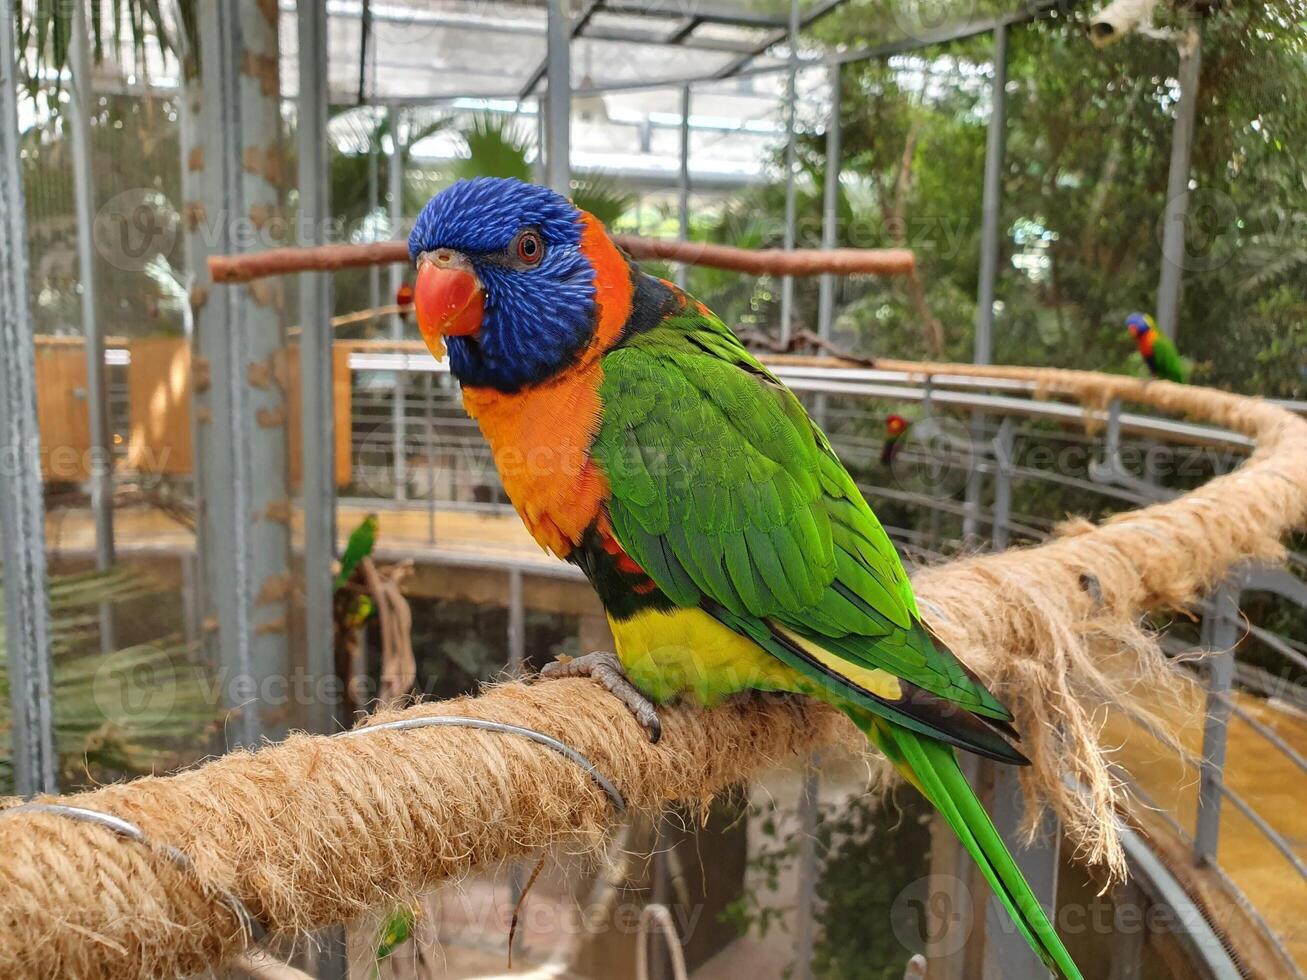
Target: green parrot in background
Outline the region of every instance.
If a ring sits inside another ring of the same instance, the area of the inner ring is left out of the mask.
[[[363,559],[370,556],[375,545],[379,521],[377,514],[369,513],[349,537],[345,551],[340,560],[340,570],[336,576],[334,584],[337,589],[341,588],[348,582]]]
[[[842,710],[940,812],[972,857],[1017,929],[1048,968],[1071,980],[1082,977],[960,768],[955,747],[1006,763],[1024,764],[1009,712],[926,625],[895,548],[829,441],[795,396],[708,308],[665,280],[646,274],[618,247],[598,220],[553,191],[512,180],[484,178],[452,184],[429,201],[414,226],[408,247],[416,268],[415,305],[419,328],[433,353],[444,355],[491,449],[505,490],[537,542],[584,571],[605,607],[617,648],[547,665],[542,677],[590,676],[622,699],[656,742],[662,732],[655,705],[686,697],[709,707],[744,691],[792,692],[820,699]]]
[[[1144,359],[1153,377],[1178,383],[1186,383],[1188,370],[1172,340],[1156,328],[1155,322],[1149,314],[1136,312],[1129,315],[1126,321],[1127,329],[1136,342],[1139,352]]]
[[[379,976],[379,967],[382,962],[393,954],[399,947],[412,938],[416,926],[417,916],[416,910],[410,907],[400,907],[388,918],[380,930],[374,954],[377,966],[374,968],[373,977]]]

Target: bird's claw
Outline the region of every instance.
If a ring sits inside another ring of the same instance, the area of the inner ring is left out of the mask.
[[[599,682],[613,695],[623,703],[647,732],[651,743],[657,743],[661,737],[661,724],[654,704],[636,688],[627,677],[619,659],[611,652],[597,651],[576,658],[562,657],[544,666],[540,673],[541,679],[546,680],[571,677],[589,677]]]

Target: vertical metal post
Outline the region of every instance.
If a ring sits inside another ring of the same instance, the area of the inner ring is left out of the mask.
[[[405,455],[407,371],[395,370],[392,398],[392,453],[393,493],[395,501],[404,501],[407,497],[407,463]],[[402,119],[399,107],[392,105],[389,111],[391,142],[388,178],[390,227],[392,238],[402,234],[405,177],[405,150],[400,133]],[[405,267],[393,264],[390,268],[390,297],[396,296],[405,276]],[[391,339],[398,342],[404,339],[405,325],[402,315],[394,314],[391,319]]]
[[[368,198],[367,202],[369,221],[375,226],[378,216],[380,196],[379,191],[379,160],[380,148],[378,144],[376,131],[377,125],[374,117],[372,130],[370,137],[368,168]],[[381,266],[373,265],[368,268],[369,300],[369,308],[375,310],[381,306]]]
[[[545,162],[546,184],[559,194],[570,197],[570,138],[571,104],[570,55],[571,32],[566,0],[547,0],[547,97]]]
[[[1112,891],[1114,933],[1110,944],[1108,980],[1143,980],[1142,961],[1146,935],[1144,911],[1146,899],[1143,890],[1134,878],[1115,886]]]
[[[822,248],[831,250],[837,246],[839,189],[841,166],[841,64],[831,65],[829,72],[831,92],[826,138],[826,169],[823,202]],[[821,275],[819,297],[818,334],[824,340],[830,341],[832,335],[834,315],[835,278],[831,273]]]
[[[812,964],[816,931],[816,889],[818,877],[818,857],[816,847],[819,814],[820,762],[815,754],[804,768],[803,783],[798,804],[798,872],[794,962],[791,974],[792,980],[809,980],[813,977]]]
[[[521,675],[526,658],[525,613],[523,579],[522,570],[512,567],[509,571],[509,601],[507,630],[508,648],[507,666],[510,675],[516,677]]]
[[[1040,836],[1032,846],[1027,846],[1020,828],[1024,818],[1024,802],[1015,767],[987,763],[993,774],[993,802],[991,812],[996,830],[1011,853],[1017,866],[1050,919],[1054,919],[1058,879],[1060,823],[1050,810],[1046,815],[1040,829]],[[992,897],[986,904],[983,980],[1048,977],[1049,972],[1024,939],[1011,925],[1011,920],[997,899]]]
[[[993,31],[993,77],[991,83],[991,113],[988,123],[982,197],[982,223],[973,363],[988,364],[992,361],[993,312],[1001,236],[1002,180],[1005,139],[1008,26],[1000,23]],[[979,530],[979,516],[984,477],[982,469],[973,463],[966,487],[963,538],[975,538]],[[982,413],[976,412],[971,418],[972,443],[979,443],[983,436],[985,421]]]
[[[1181,45],[1178,75],[1180,94],[1174,126],[1168,178],[1167,200],[1164,211],[1161,248],[1162,252],[1157,304],[1157,326],[1168,337],[1175,338],[1186,251],[1185,226],[1188,208],[1190,157],[1194,129],[1201,60],[1201,41],[1197,29],[1190,29]]]
[[[1014,421],[1012,416],[1005,416],[992,443],[995,460],[995,497],[991,538],[994,551],[1006,550],[1010,538],[1012,462],[1014,447]]]
[[[291,723],[289,642],[290,547],[286,394],[278,380],[286,353],[280,282],[257,282],[250,285],[214,288],[198,305],[196,333],[206,381],[207,457],[202,471],[205,481],[205,581],[215,600],[213,617],[225,705],[239,708],[224,730],[230,742],[243,745],[284,737]],[[258,73],[235,71],[232,66],[278,57],[277,13],[260,0],[200,0],[198,5],[206,133],[211,149],[204,166],[211,177],[204,202],[216,250],[238,252],[267,247],[241,232],[280,212],[283,189],[274,162],[282,158],[280,98],[266,91]],[[251,160],[269,161],[266,167],[248,168]]]
[[[336,547],[334,452],[335,439],[330,274],[310,271],[299,276],[301,337],[299,343],[302,434],[301,496],[304,519],[304,570],[306,662],[312,689],[326,700],[315,697],[308,722],[315,732],[336,731],[340,702],[325,698],[328,689],[322,682],[336,676],[333,640],[333,584],[330,570]],[[326,228],[330,213],[327,149],[327,85],[328,65],[326,0],[299,0],[297,7],[299,51],[298,150],[299,214],[299,243],[306,246],[327,244]]]
[[[795,136],[797,109],[798,46],[801,9],[800,0],[791,0],[788,39],[789,49],[789,65],[786,94],[786,116],[787,138],[785,157],[785,195],[783,247],[787,250],[794,249],[796,241],[796,198],[795,175],[797,150]],[[792,276],[785,275],[781,280],[780,341],[783,346],[788,345],[793,332],[794,283]]]
[[[992,362],[992,340],[993,312],[1001,235],[1002,183],[1005,141],[1008,26],[1001,24],[993,32],[993,77],[991,83],[991,113],[987,128],[986,153],[983,178],[981,247],[975,328],[974,364],[987,364]]]
[[[1198,864],[1215,864],[1219,839],[1228,728],[1231,710],[1229,699],[1234,677],[1234,647],[1238,640],[1239,593],[1234,585],[1227,583],[1219,588],[1211,600],[1211,611],[1205,616],[1203,624],[1203,643],[1214,653],[1206,659],[1208,696],[1206,703],[1199,787],[1198,809],[1194,837],[1194,855]]]
[[[425,375],[424,395],[425,439],[425,461],[428,490],[427,498],[428,536],[428,543],[434,544],[436,539],[436,513],[437,509],[435,452],[436,444],[434,414],[434,373],[429,371]]]
[[[35,355],[29,293],[25,207],[20,158],[13,0],[0,0],[0,218],[4,222],[0,240],[0,537],[3,545],[6,654],[13,716],[11,733],[15,791],[22,796],[57,791],[51,696],[50,649],[42,480],[35,389]]]
[[[88,414],[91,459],[89,467],[91,506],[95,528],[95,568],[104,571],[114,566],[113,487],[113,453],[109,429],[103,334],[97,320],[93,232],[95,217],[90,116],[94,105],[88,25],[84,0],[74,0],[69,54],[71,74],[69,117],[77,235],[78,269],[81,293],[81,319],[87,368],[86,402]],[[112,603],[101,603],[99,610],[100,644],[103,652],[115,649]]]
[[[547,109],[545,97],[539,95],[536,99],[536,156],[534,170],[536,182],[543,185],[548,183],[546,156],[548,138],[546,121]]]
[[[689,119],[692,93],[690,85],[684,85],[681,92],[680,107],[679,177],[678,190],[678,228],[680,240],[685,241],[689,240],[690,152],[690,132]],[[684,262],[677,266],[674,282],[683,289],[687,286],[688,267]]]

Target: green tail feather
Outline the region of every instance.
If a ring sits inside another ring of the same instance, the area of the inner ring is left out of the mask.
[[[1067,980],[1083,980],[1082,976],[959,767],[952,748],[880,719],[854,719],[868,736],[944,816],[1027,942],[1050,970]]]

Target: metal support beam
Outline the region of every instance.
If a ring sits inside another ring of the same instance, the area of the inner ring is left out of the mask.
[[[522,569],[514,568],[509,570],[509,605],[507,621],[507,632],[508,648],[507,665],[509,674],[514,677],[518,677],[522,674],[526,658],[525,604]]]
[[[113,513],[113,452],[109,426],[103,335],[97,320],[94,243],[93,238],[96,207],[94,192],[90,118],[95,102],[90,53],[89,31],[84,0],[73,2],[69,56],[71,77],[68,123],[70,128],[77,237],[78,272],[80,281],[81,318],[87,369],[86,400],[90,441],[89,481],[92,513],[95,527],[95,562],[97,570],[109,570],[115,563]],[[98,609],[101,651],[108,652],[115,648],[112,603],[102,603]]]
[[[991,114],[988,122],[982,196],[982,222],[973,362],[977,364],[989,364],[992,360],[993,310],[1001,240],[1002,182],[1005,135],[1008,27],[1000,21],[993,29],[993,76],[991,82]],[[975,539],[979,532],[979,515],[984,479],[983,470],[973,462],[965,493],[966,514],[963,525],[963,540]],[[985,422],[983,414],[974,413],[971,422],[972,443],[978,443],[983,437]]]
[[[1190,158],[1194,129],[1201,60],[1200,36],[1196,28],[1187,32],[1181,46],[1178,78],[1181,92],[1176,112],[1169,169],[1167,197],[1163,219],[1160,272],[1157,303],[1157,327],[1174,340],[1177,330],[1178,309],[1186,260],[1185,226],[1188,212]]]
[[[389,221],[392,238],[403,233],[406,148],[401,138],[402,114],[398,107],[392,106],[388,115],[391,143],[388,170]],[[405,372],[395,371],[392,398],[392,459],[393,495],[396,502],[407,499],[406,420],[406,402],[407,376]],[[390,269],[390,303],[397,294],[402,284],[406,270],[403,265],[391,264]],[[391,339],[402,342],[405,332],[404,318],[398,313],[391,316]]]
[[[829,70],[831,92],[826,137],[826,167],[823,202],[822,248],[833,249],[837,246],[838,225],[839,184],[841,169],[841,65],[832,65]],[[823,274],[820,279],[818,333],[823,340],[829,341],[832,335],[834,315],[835,277],[830,274]]]
[[[6,655],[12,712],[12,758],[16,792],[23,796],[57,791],[51,696],[50,639],[44,524],[43,494],[35,387],[35,355],[29,293],[26,215],[19,149],[14,0],[0,0],[0,207],[3,230],[0,236],[0,537],[2,541]]]
[[[1001,241],[1002,184],[1005,138],[1008,28],[1000,23],[993,32],[993,77],[991,81],[991,112],[987,129],[986,153],[983,178],[981,247],[975,328],[974,364],[989,364],[992,360],[993,309]]]
[[[685,241],[689,240],[690,150],[690,130],[689,121],[692,93],[691,86],[685,85],[681,89],[680,111],[679,175],[678,190],[678,224],[680,240]],[[684,290],[688,279],[688,267],[683,263],[677,266],[675,273],[675,283]]]
[[[570,132],[571,112],[570,31],[566,0],[548,0],[547,53],[547,95],[545,164],[547,185],[560,194],[570,197]]]
[[[1025,805],[1015,767],[985,764],[993,774],[993,797],[991,811],[994,825],[1035,896],[1051,920],[1055,922],[1055,911],[1059,864],[1060,823],[1050,810],[1046,813],[1040,829],[1040,836],[1033,845],[1027,846],[1021,829]],[[1007,980],[1048,977],[1049,973],[1027,942],[1011,925],[1011,920],[998,900],[991,896],[986,903],[983,980]]]
[[[197,366],[206,446],[203,528],[205,581],[214,601],[205,618],[218,663],[224,705],[237,709],[223,730],[229,743],[247,745],[283,737],[291,725],[289,642],[290,546],[286,394],[279,382],[286,354],[281,283],[276,281],[213,289],[198,300],[195,328],[202,365]],[[257,73],[231,71],[231,66],[278,56],[277,23],[260,0],[200,0],[197,11],[200,27],[206,177],[203,202],[215,250],[234,252],[257,250],[269,245],[241,232],[245,218],[256,215],[273,216],[279,212],[284,188],[269,179],[270,168],[247,168],[248,159],[279,159],[283,151],[279,97],[264,90]]]
[[[819,759],[815,754],[805,767],[802,787],[798,805],[798,872],[794,961],[790,976],[794,980],[813,980],[812,962],[816,932],[816,889],[819,876],[816,836],[818,831],[820,778]]]
[[[1011,501],[1015,423],[1014,416],[1004,416],[992,445],[995,461],[995,498],[992,519],[992,546],[995,551],[1006,550],[1010,539]]]
[[[1203,617],[1202,644],[1214,653],[1206,659],[1208,696],[1206,703],[1199,786],[1198,810],[1194,835],[1194,857],[1199,864],[1215,864],[1219,838],[1227,737],[1231,707],[1229,695],[1233,685],[1235,662],[1233,649],[1239,639],[1239,593],[1234,585],[1227,583],[1219,588],[1211,601],[1211,610]]]
[[[334,395],[332,366],[331,275],[309,271],[298,276],[301,334],[299,343],[302,433],[302,506],[304,517],[304,575],[306,664],[313,691],[325,694],[335,687],[321,682],[336,675],[334,657],[332,564],[336,543]],[[297,125],[299,202],[299,244],[306,246],[326,244],[326,227],[331,214],[329,197],[327,119],[328,57],[326,0],[300,0],[297,4],[300,94]],[[339,717],[339,700],[315,698],[308,721],[313,731],[333,732],[346,720]]]
[[[604,4],[604,0],[591,0],[571,24],[568,33],[569,38],[574,39],[580,36],[585,30],[594,15]],[[519,102],[530,96],[546,76],[549,70],[549,55],[547,50],[546,56],[533,71],[518,95]],[[548,39],[548,25],[545,32]]]
[[[795,175],[797,151],[795,133],[797,110],[798,43],[801,19],[800,0],[791,0],[790,10],[789,39],[790,52],[786,94],[786,116],[787,138],[785,156],[784,248],[789,251],[795,247],[796,231],[796,198]],[[782,346],[787,344],[793,332],[794,278],[788,275],[781,278],[780,339]]]

